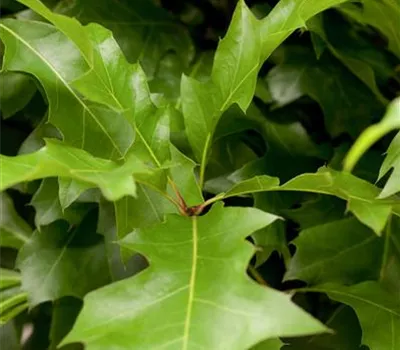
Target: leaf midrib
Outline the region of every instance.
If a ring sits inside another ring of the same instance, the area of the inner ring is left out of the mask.
[[[189,344],[190,328],[191,318],[194,300],[195,288],[196,277],[197,271],[198,247],[198,236],[197,217],[193,215],[192,220],[192,260],[191,273],[189,285],[188,296],[188,302],[185,321],[183,339],[182,350],[187,350]]]

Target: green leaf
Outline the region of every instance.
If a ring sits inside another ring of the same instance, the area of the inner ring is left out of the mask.
[[[344,161],[344,170],[351,171],[362,156],[372,145],[385,135],[393,130],[400,129],[400,98],[395,98],[389,105],[385,114],[379,123],[370,126],[365,130],[362,133],[358,138],[348,153]],[[383,198],[398,191],[395,191],[383,196]],[[385,174],[390,168],[390,166],[381,176]]]
[[[373,26],[386,37],[389,43],[388,48],[400,59],[400,26],[398,20],[400,13],[400,5],[398,1],[386,0],[377,1],[373,0],[362,0],[362,7],[351,4],[339,8],[347,15],[363,24]]]
[[[167,52],[172,51],[177,53],[185,67],[192,60],[194,53],[194,49],[188,31],[168,14],[168,12],[151,2],[143,0],[133,2],[122,0],[114,3],[110,12],[110,3],[106,0],[79,0],[71,4],[69,1],[62,1],[54,10],[76,18],[80,21],[85,24],[92,22],[98,23],[111,30],[126,56],[130,62],[135,62],[139,60],[145,71],[149,77],[153,77],[155,71],[161,59]]]
[[[21,281],[21,277],[19,273],[13,270],[6,269],[0,268],[0,288],[1,290],[19,285]]]
[[[368,346],[372,349],[380,350],[395,349],[400,346],[400,337],[397,330],[400,328],[400,304],[399,300],[385,290],[376,282],[370,281],[347,287],[333,284],[323,285],[306,289],[309,291],[325,293],[332,299],[343,303],[352,307],[355,311],[359,319],[363,333],[362,338],[362,343]]]
[[[275,250],[282,255],[286,266],[288,264],[291,258],[287,243],[286,236],[285,225],[283,221],[279,220],[264,228],[253,233],[252,237],[257,248],[256,257],[255,267],[262,265],[270,256]],[[260,209],[257,205],[256,207]]]
[[[251,350],[280,350],[283,345],[282,341],[279,339],[271,339],[264,341],[251,348]]]
[[[50,22],[67,37],[74,42],[79,49],[83,55],[89,65],[92,61],[92,49],[89,43],[89,39],[83,27],[75,18],[71,18],[61,15],[53,13],[41,2],[38,0],[18,0],[18,1],[34,11]]]
[[[245,349],[267,338],[273,338],[279,335],[296,335],[326,331],[323,326],[291,303],[288,296],[267,288],[256,285],[244,274],[248,261],[255,250],[243,241],[251,232],[271,223],[277,217],[252,208],[224,208],[219,203],[205,216],[188,218],[170,214],[165,222],[152,228],[134,231],[120,243],[129,249],[138,251],[146,255],[150,261],[150,268],[135,277],[118,282],[92,293],[85,298],[84,307],[73,329],[61,344],[82,341],[88,350],[109,348],[110,344],[118,345],[121,349],[167,347],[173,349],[189,349],[200,346],[209,349]],[[161,314],[167,327],[160,325]],[[220,333],[221,329],[236,331]],[[286,318],[278,317],[284,311]],[[99,308],[106,303],[109,308]],[[133,335],[131,331],[133,326],[136,330]],[[149,291],[143,295],[143,290]]]
[[[6,119],[12,116],[17,112],[24,108],[32,98],[36,90],[36,86],[30,77],[24,74],[15,72],[0,72],[0,102],[2,118]]]
[[[353,28],[335,13],[328,13],[330,14],[316,16],[307,22],[307,28],[324,40],[331,53],[339,60],[356,76],[377,96],[380,101],[387,104],[387,101],[378,89],[374,70],[366,59],[367,55],[371,55],[370,51],[375,47],[368,47],[368,42],[362,40],[361,36],[356,36],[354,32],[350,32]],[[384,54],[375,49],[374,54],[379,57],[379,65],[382,66],[386,63]]]
[[[26,310],[28,308],[27,299],[27,294],[21,290],[21,275],[13,270],[4,269],[0,269],[1,274],[0,277],[0,326],[8,322],[19,314]]]
[[[383,163],[379,172],[379,180],[392,169],[393,170],[382,191],[379,196],[379,198],[386,198],[400,191],[400,150],[400,131],[392,141],[388,148],[386,157]]]
[[[65,222],[59,221],[43,228],[41,233],[36,231],[31,240],[21,249],[18,257],[17,266],[21,272],[23,289],[28,293],[29,302],[31,307],[46,301],[56,300],[64,296],[73,296],[79,298],[83,298],[85,294],[108,283],[110,279],[105,254],[104,244],[100,236],[96,234],[96,222],[93,215],[88,215],[82,223],[77,228],[70,230]]]
[[[183,77],[181,85],[182,107],[188,138],[197,160],[201,162],[200,185],[203,186],[203,175],[215,128],[223,112],[227,110],[232,104],[237,103],[243,111],[247,109],[253,97],[255,91],[258,72],[262,64],[280,43],[294,30],[305,25],[305,21],[319,12],[331,6],[344,2],[340,0],[300,3],[289,0],[283,0],[275,7],[267,17],[258,21],[244,3],[244,1],[239,1],[233,16],[231,24],[225,37],[220,43],[216,52],[210,81],[202,83],[187,77]]]
[[[0,156],[1,166],[3,170],[0,188],[4,189],[24,181],[29,181],[41,178],[60,176],[84,181],[90,183],[93,187],[98,186],[106,198],[110,200],[116,200],[126,195],[136,196],[136,187],[132,175],[136,173],[146,174],[148,171],[142,162],[132,155],[125,163],[121,165],[112,161],[93,157],[85,151],[67,146],[59,142],[47,140],[45,147],[34,153],[14,157]]]
[[[7,324],[0,326],[0,344],[7,344],[7,346],[8,350],[21,350],[19,338],[18,337],[18,333],[15,326],[12,322],[7,323]]]
[[[380,266],[382,261],[384,242],[383,238],[378,238],[372,231],[365,226],[361,224],[354,218],[342,219],[342,220],[320,225],[301,231],[299,236],[292,242],[296,247],[296,252],[289,265],[284,280],[300,279],[312,285],[333,282],[345,284],[353,284],[368,280],[378,279],[380,272]]]
[[[6,192],[0,192],[0,205],[1,209],[0,222],[0,246],[5,247],[10,247],[18,249],[25,243],[29,241],[32,231],[31,227],[19,216],[15,209],[11,198],[7,194]]]
[[[301,203],[301,204],[298,208],[285,210],[284,212],[285,216],[298,223],[301,229],[304,229],[342,219],[345,212],[346,211],[345,202],[335,197],[324,195],[317,195]]]
[[[338,350],[336,349],[345,350],[360,350],[361,340],[361,328],[355,312],[349,306],[341,305],[336,307],[324,323],[334,331],[334,333],[317,335],[290,340],[289,341],[291,344],[282,348],[282,350]]]
[[[73,89],[71,82],[86,72],[89,68],[72,42],[50,25],[38,22],[20,21],[5,19],[0,24],[0,36],[6,47],[2,69],[12,71],[24,71],[36,77],[41,83],[45,91],[49,104],[49,121],[59,129],[63,136],[64,141],[73,146],[85,149],[95,155],[107,158],[120,158],[124,156],[133,141],[133,130],[122,114],[104,106],[87,101]],[[52,44],[57,41],[57,52]]]
[[[334,58],[329,55],[324,55],[318,60],[310,49],[300,46],[289,46],[283,50],[283,60],[269,72],[266,78],[272,95],[277,104],[281,106],[294,101],[300,97],[306,95],[318,102],[324,113],[325,126],[333,138],[343,133],[348,133],[355,138],[367,126],[375,115],[382,112],[384,106],[366,86],[357,77],[353,75]],[[331,91],[338,91],[334,96]]]
[[[265,175],[263,176],[257,176],[253,178],[242,182],[234,186],[225,194],[225,198],[252,193],[268,191],[300,191],[332,195],[343,199],[347,201],[347,209],[351,212],[364,224],[372,229],[376,234],[380,235],[392,211],[397,215],[400,215],[400,209],[397,198],[382,200],[376,198],[379,193],[379,189],[373,185],[348,173],[340,172],[326,168],[320,168],[318,172],[313,174],[302,174],[279,187],[279,179]]]
[[[35,209],[35,226],[40,230],[41,226],[47,225],[59,219],[64,219],[72,224],[78,224],[91,208],[85,204],[75,204],[64,210],[61,206],[59,198],[57,194],[58,192],[58,183],[56,178],[48,178],[43,180],[39,188],[32,198],[31,204]]]
[[[60,342],[71,329],[82,307],[82,301],[78,299],[71,297],[64,297],[53,302],[52,318],[50,334],[50,338],[51,344],[49,350],[56,350],[57,346]]]

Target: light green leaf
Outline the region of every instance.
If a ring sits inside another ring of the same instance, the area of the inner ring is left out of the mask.
[[[27,299],[27,295],[21,288],[21,275],[15,271],[6,269],[0,269],[0,326],[8,322],[19,314],[26,310],[28,308]]]
[[[161,347],[172,349],[191,349],[197,347],[212,349],[246,349],[266,338],[274,338],[280,335],[296,335],[326,331],[325,327],[291,303],[287,295],[255,284],[245,274],[246,266],[255,250],[243,240],[252,232],[274,221],[277,217],[252,208],[224,208],[217,203],[207,215],[198,217],[168,216],[165,222],[152,228],[134,231],[121,242],[122,246],[145,254],[150,262],[150,267],[139,275],[116,283],[92,293],[85,298],[84,307],[73,329],[62,343],[83,342],[88,350],[109,349],[111,344],[122,349],[142,348],[147,349]],[[165,324],[160,326],[160,316]],[[285,318],[277,317],[284,312]],[[105,304],[108,308],[98,307]],[[143,290],[149,291],[143,295]]]
[[[142,162],[132,155],[124,164],[120,165],[112,161],[93,157],[85,151],[67,146],[59,142],[47,140],[45,147],[34,153],[14,157],[0,156],[2,172],[2,176],[0,185],[0,189],[4,189],[24,181],[29,181],[41,178],[57,176],[71,178],[84,181],[100,188],[104,196],[110,200],[116,200],[126,195],[136,196],[136,188],[133,176],[135,173],[146,174],[148,171]]]
[[[0,72],[0,105],[2,117],[5,119],[12,116],[17,112],[24,108],[32,98],[36,90],[36,86],[30,77],[24,74],[16,72]]]
[[[50,22],[67,37],[72,40],[79,49],[83,55],[88,64],[91,64],[92,58],[92,49],[89,40],[88,36],[83,27],[76,19],[53,13],[39,0],[16,0],[34,11],[41,16],[46,19]]]
[[[331,6],[344,2],[346,0],[334,0],[298,2],[291,0],[283,0],[275,7],[267,17],[258,21],[244,3],[244,1],[239,1],[226,36],[220,43],[216,52],[210,81],[202,83],[190,78],[183,77],[181,87],[182,107],[188,138],[197,160],[201,162],[200,185],[203,186],[203,175],[215,128],[223,112],[227,110],[232,104],[237,103],[243,111],[247,109],[253,97],[255,91],[258,72],[262,64],[274,50],[291,32],[304,25],[306,20],[321,11]]]
[[[0,289],[2,290],[10,287],[14,287],[18,285],[20,285],[21,279],[21,277],[19,273],[13,270],[6,269],[2,268],[0,268]]]
[[[367,280],[379,279],[380,267],[382,260],[384,243],[383,239],[378,237],[369,229],[365,226],[361,224],[354,218],[342,219],[342,220],[320,225],[301,231],[299,236],[292,242],[296,247],[296,252],[289,265],[285,276],[285,280],[297,279],[302,280],[312,285],[330,282],[346,284],[352,284]]]
[[[400,3],[396,0],[382,0],[378,1],[374,0],[362,0],[362,7],[357,6],[354,4],[349,4],[340,8],[341,11],[363,24],[372,26],[379,30],[388,40],[389,43],[388,48],[400,59],[400,25],[398,19],[400,15]]]
[[[64,210],[68,207],[82,195],[82,194],[93,186],[91,184],[77,179],[59,177],[58,182],[58,194],[59,200],[62,210]]]
[[[385,114],[380,122],[370,126],[365,130],[362,133],[358,138],[346,156],[344,163],[344,170],[351,171],[362,156],[371,146],[386,134],[396,129],[400,129],[400,98],[395,98],[389,105]],[[381,196],[385,197],[397,192],[397,191]],[[381,177],[391,168],[390,167],[379,177]]]
[[[30,227],[18,214],[15,209],[11,198],[4,192],[0,192],[0,205],[1,209],[0,222],[0,246],[5,247],[12,247],[18,249],[25,243],[28,242],[32,233],[32,229]]]
[[[378,180],[380,179],[392,169],[393,170],[382,191],[379,196],[379,198],[386,198],[400,191],[400,133],[399,131],[392,141],[388,148],[386,157],[380,169],[379,174]]]
[[[280,350],[283,345],[282,341],[281,340],[277,338],[278,339],[270,339],[262,342],[251,348],[251,350]]]
[[[89,215],[78,227],[72,230],[68,230],[68,226],[65,222],[59,221],[43,228],[42,232],[36,232],[30,241],[20,250],[17,263],[22,276],[22,287],[28,294],[29,303],[31,307],[46,301],[56,300],[64,296],[71,296],[82,298],[87,293],[108,283],[110,279],[105,254],[104,244],[100,236],[96,234],[96,223],[94,215]]]
[[[325,293],[332,299],[343,303],[352,307],[355,311],[359,319],[363,333],[362,338],[362,343],[366,345],[371,349],[376,350],[396,349],[400,347],[400,335],[398,331],[400,328],[400,303],[398,299],[386,291],[376,282],[370,281],[347,287],[333,284],[322,285],[305,289],[309,291]]]
[[[326,168],[320,168],[317,173],[311,174],[306,173],[298,176],[283,185],[279,186],[279,179],[265,175],[256,177],[242,182],[234,186],[225,194],[225,198],[252,193],[268,191],[300,191],[332,195],[343,199],[347,201],[347,208],[351,212],[364,224],[374,230],[376,234],[380,235],[392,211],[397,215],[400,215],[400,209],[397,198],[382,200],[376,198],[379,193],[379,189],[373,185],[348,173],[340,172]]]
[[[104,106],[90,102],[80,96],[72,87],[72,81],[86,72],[89,68],[74,44],[52,26],[39,22],[19,21],[7,19],[0,22],[0,36],[6,47],[2,69],[12,71],[23,71],[33,75],[41,82],[49,102],[49,121],[59,129],[63,136],[64,141],[72,145],[86,150],[97,156],[114,159],[123,157],[133,142],[133,130],[123,115]],[[57,50],[54,50],[53,42],[57,42]]]

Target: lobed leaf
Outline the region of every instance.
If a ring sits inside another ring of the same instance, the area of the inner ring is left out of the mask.
[[[96,223],[89,214],[77,228],[70,230],[65,222],[59,221],[44,227],[40,233],[36,231],[31,239],[19,252],[17,264],[22,276],[22,287],[28,294],[30,308],[46,301],[52,301],[65,296],[72,296],[81,298],[90,291],[109,283],[110,279],[105,254],[104,245],[100,236],[96,234]]]
[[[216,52],[210,81],[202,83],[190,78],[184,77],[181,84],[182,107],[188,139],[193,149],[196,159],[201,162],[201,174],[203,173],[205,168],[215,128],[223,112],[236,102],[244,112],[248,107],[255,91],[258,72],[262,64],[279,44],[294,30],[305,25],[305,21],[319,12],[331,6],[344,2],[344,0],[314,1],[304,1],[282,0],[267,17],[258,21],[244,3],[244,1],[239,1],[226,36],[220,43]],[[203,176],[200,175],[200,184],[203,185]]]
[[[237,184],[225,193],[225,198],[252,193],[268,191],[300,191],[326,194],[336,196],[347,201],[347,208],[364,224],[374,230],[376,234],[380,235],[392,211],[397,215],[400,215],[400,209],[396,198],[388,200],[381,200],[376,198],[379,193],[379,189],[366,181],[358,178],[350,174],[341,172],[326,168],[320,168],[318,172],[313,174],[302,174],[286,183],[279,186],[279,179],[265,175],[257,176],[253,178]]]
[[[88,350],[99,349],[108,349],[111,344],[122,349],[162,347],[172,349],[190,349],[196,347],[212,349],[241,349],[248,348],[266,338],[326,331],[323,326],[291,303],[288,296],[264,287],[258,286],[243,274],[254,249],[243,241],[251,232],[271,223],[277,217],[252,208],[224,208],[219,203],[205,216],[189,218],[170,214],[164,223],[146,229],[134,231],[121,242],[122,246],[143,253],[150,260],[150,267],[139,275],[113,284],[90,294],[85,298],[84,307],[74,327],[61,344],[82,341]],[[162,308],[165,324],[160,325],[159,313]],[[278,317],[284,311],[286,318]],[[107,304],[108,308],[99,308],[103,304]],[[134,327],[135,333],[130,332]]]
[[[49,105],[49,121],[59,129],[63,136],[64,141],[73,146],[84,149],[97,156],[114,159],[123,157],[133,142],[133,129],[121,114],[106,107],[86,100],[73,89],[72,82],[86,72],[89,68],[74,44],[52,26],[40,22],[18,21],[10,19],[4,19],[0,24],[0,36],[6,47],[3,63],[3,70],[12,71],[23,71],[36,77],[41,83],[45,91]],[[54,51],[53,42],[57,42],[57,50]]]
[[[296,252],[291,260],[285,275],[285,280],[298,279],[306,282],[312,285],[333,282],[344,284],[353,284],[368,280],[378,279],[382,262],[384,244],[384,240],[378,237],[369,229],[354,218],[348,218],[317,226],[301,231],[299,235],[293,242],[296,247]]]
[[[89,183],[92,187],[96,186],[100,188],[104,196],[110,200],[116,200],[126,195],[136,196],[136,188],[132,174],[148,174],[149,172],[142,162],[138,159],[132,156],[123,164],[119,164],[112,161],[93,157],[88,153],[82,150],[67,146],[60,142],[53,140],[47,140],[45,147],[34,153],[14,157],[0,156],[2,172],[0,187],[1,190],[8,188],[18,183],[42,178],[58,176],[80,180]]]
[[[306,288],[310,291],[325,293],[332,299],[343,303],[352,307],[355,311],[359,319],[363,333],[362,338],[362,343],[368,346],[372,349],[380,350],[395,349],[400,345],[400,337],[398,330],[400,327],[400,305],[399,300],[382,288],[377,282],[368,281],[351,286],[344,286],[332,284],[321,285],[314,288]]]

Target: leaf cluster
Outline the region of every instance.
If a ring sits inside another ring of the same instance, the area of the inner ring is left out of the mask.
[[[400,348],[400,47],[400,0],[362,0],[357,3],[344,0],[217,1],[85,0],[9,0],[1,3],[0,31],[2,62],[0,77],[1,135],[0,174],[0,344],[8,349],[91,350],[127,349],[298,350],[387,350]]]

